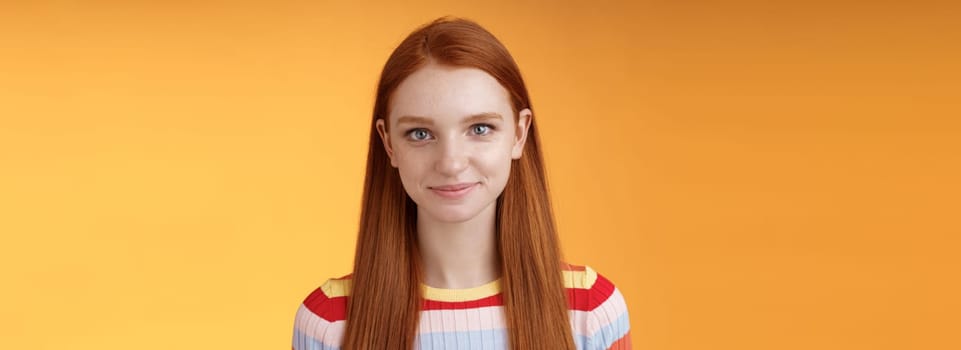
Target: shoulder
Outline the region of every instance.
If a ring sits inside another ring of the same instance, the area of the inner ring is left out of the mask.
[[[565,284],[568,290],[572,321],[574,325],[576,338],[581,344],[581,349],[617,349],[630,341],[629,333],[630,327],[628,309],[623,295],[618,287],[608,278],[587,265],[571,265],[564,268]]]
[[[622,305],[606,305],[609,304],[623,304],[623,297],[618,289],[611,280],[588,265],[580,265],[566,264],[562,269],[565,287],[568,289],[569,294],[576,303],[571,305],[572,309],[584,311],[593,311],[601,307],[618,306]]]
[[[327,279],[323,284],[308,294],[299,305],[295,315],[292,345],[293,349],[322,349],[335,348],[341,346],[346,316],[347,299],[350,289],[350,275]]]

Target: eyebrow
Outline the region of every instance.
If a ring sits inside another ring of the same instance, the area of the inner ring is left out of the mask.
[[[462,121],[463,124],[470,124],[483,121],[494,120],[503,120],[503,118],[500,114],[492,112],[484,112],[469,116]],[[427,117],[406,115],[398,118],[397,123],[398,125],[407,123],[412,124],[420,124],[433,125],[433,120]]]

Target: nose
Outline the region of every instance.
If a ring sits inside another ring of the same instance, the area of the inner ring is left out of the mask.
[[[438,150],[439,154],[434,167],[437,172],[447,176],[455,176],[467,169],[469,161],[465,145],[454,137],[443,139],[439,144]]]

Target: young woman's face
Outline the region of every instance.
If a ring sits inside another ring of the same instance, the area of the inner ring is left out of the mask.
[[[507,90],[493,77],[480,69],[429,64],[403,80],[392,96],[387,120],[378,119],[375,124],[384,144],[392,165],[397,168],[406,192],[418,206],[418,210],[440,222],[462,222],[472,218],[485,209],[495,205],[497,198],[505,187],[510,171],[511,161],[521,157],[531,117],[530,109],[523,109],[515,120]]]

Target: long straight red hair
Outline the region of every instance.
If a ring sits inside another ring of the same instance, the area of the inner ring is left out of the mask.
[[[481,69],[496,79],[509,92],[515,119],[520,110],[532,107],[527,90],[516,63],[503,44],[478,24],[468,20],[443,17],[414,30],[390,55],[381,73],[371,122],[368,157],[362,204],[362,211],[346,319],[343,349],[374,349],[407,350],[413,347],[419,324],[422,279],[416,232],[416,205],[406,194],[397,169],[392,167],[374,123],[379,118],[388,119],[391,94],[405,78],[428,63]],[[549,197],[536,120],[532,118],[522,158],[512,161],[508,182],[496,205],[497,251],[503,274],[501,284],[509,346],[513,349],[575,349],[570,325],[567,296],[562,276],[563,258]]]

